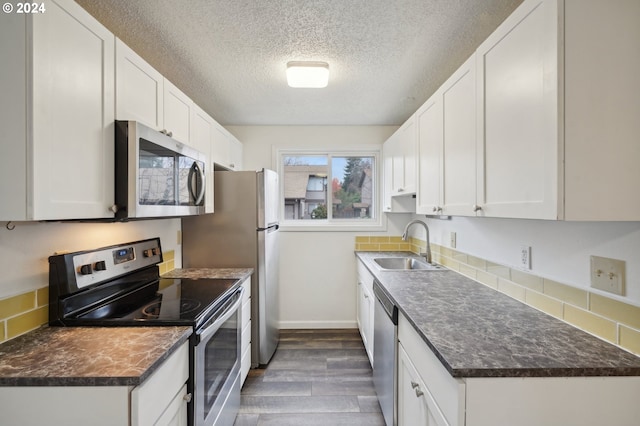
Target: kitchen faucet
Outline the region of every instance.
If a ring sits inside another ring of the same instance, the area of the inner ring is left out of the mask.
[[[408,231],[411,225],[416,224],[420,224],[424,226],[426,233],[426,253],[420,253],[420,255],[425,257],[427,263],[432,264],[432,258],[430,244],[429,228],[425,222],[416,219],[409,222],[406,226],[402,235],[402,241],[406,241],[408,237]]]

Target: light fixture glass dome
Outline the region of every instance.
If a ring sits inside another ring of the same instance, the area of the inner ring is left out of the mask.
[[[309,61],[292,61],[287,63],[287,81],[289,86],[295,88],[323,88],[328,85],[329,71],[329,64],[325,62]]]

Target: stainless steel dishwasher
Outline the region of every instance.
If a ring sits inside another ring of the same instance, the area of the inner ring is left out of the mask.
[[[374,314],[374,341],[373,364],[373,381],[385,422],[387,426],[393,426],[397,425],[396,400],[396,370],[398,309],[381,288],[381,284],[375,279],[373,288],[376,299]]]

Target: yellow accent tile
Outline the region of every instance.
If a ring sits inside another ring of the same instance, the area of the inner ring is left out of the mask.
[[[544,293],[550,296],[576,306],[586,309],[588,308],[588,294],[586,291],[550,280],[544,279],[543,281]]]
[[[4,321],[0,321],[0,342],[4,341],[5,339],[5,323]]]
[[[448,257],[453,257],[453,252],[450,248],[446,247],[441,247],[440,251],[441,255]]]
[[[48,286],[40,289],[39,288],[36,292],[37,302],[37,306],[39,307],[48,305],[49,301],[49,290]]]
[[[591,294],[590,303],[590,310],[605,317],[616,321],[640,330],[640,308],[596,294]]]
[[[369,243],[365,244],[360,244],[360,250],[363,251],[380,251],[379,246],[379,244],[374,244]]]
[[[370,237],[368,236],[356,236],[355,239],[356,243],[369,243],[370,241]]]
[[[389,237],[385,236],[384,237],[380,236],[376,237],[370,237],[370,242],[373,243],[388,243],[389,241]]]
[[[486,271],[503,278],[510,279],[511,277],[510,272],[512,271],[508,267],[490,262],[487,261],[487,264]]]
[[[494,275],[484,271],[483,271],[478,270],[476,274],[476,280],[485,285],[497,290],[498,286],[498,277]]]
[[[475,268],[479,269],[486,270],[486,262],[484,259],[478,258],[474,256],[468,255],[467,262],[469,265]]]
[[[498,278],[498,285],[497,290],[517,300],[524,302],[525,300],[525,289],[522,287],[514,283],[503,278]]]
[[[557,318],[562,319],[563,317],[563,303],[560,301],[552,298],[543,294],[530,290],[526,290],[525,299],[526,303],[531,306],[540,310]]]
[[[441,257],[441,264],[446,267],[452,270],[457,271],[459,270],[460,266],[459,262],[447,257]]]
[[[36,297],[35,290],[30,292],[0,300],[0,319],[11,317],[29,310],[35,308]]]
[[[411,244],[413,244],[422,248],[426,249],[426,241],[411,237],[410,240]]]
[[[400,236],[393,236],[389,237],[389,242],[392,243],[396,243],[400,244],[403,243],[407,243],[407,241],[402,240],[402,237]]]
[[[47,323],[48,319],[48,307],[43,307],[9,319],[7,321],[7,338],[12,338],[25,333]]]
[[[460,264],[459,267],[459,272],[462,274],[475,280],[477,275],[477,270],[465,264]]]
[[[441,246],[436,244],[431,244],[431,249],[433,254],[438,253],[438,255],[441,251]]]
[[[520,285],[531,289],[541,293],[543,292],[543,279],[537,276],[514,269],[511,269],[511,281],[512,281]]]
[[[175,251],[173,250],[169,250],[171,251],[164,252],[163,255],[163,259],[165,262],[170,260],[174,260],[175,258]]]
[[[453,252],[453,259],[459,262],[467,264],[468,262],[468,257],[466,254],[455,251],[451,251]]]
[[[613,343],[616,343],[616,323],[587,311],[565,303],[564,308],[564,320],[575,326],[598,336]]]
[[[172,260],[167,263],[167,272],[171,271],[175,269],[175,262],[176,261]]]
[[[380,250],[383,251],[400,251],[400,246],[399,244],[391,243],[381,243],[380,246]]]
[[[412,251],[412,247],[410,243],[404,242],[403,242],[399,244],[401,252],[402,251]]]
[[[159,274],[162,275],[166,273],[167,272],[167,268],[166,263],[160,263],[159,265],[158,263],[159,270]]]
[[[640,331],[632,329],[623,325],[619,325],[619,344],[624,348],[636,354],[640,355]]]

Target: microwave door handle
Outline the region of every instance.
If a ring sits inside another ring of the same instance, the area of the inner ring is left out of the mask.
[[[199,337],[198,341],[206,341],[213,334],[218,330],[221,325],[229,319],[240,306],[242,299],[242,295],[245,289],[240,288],[236,294],[237,300],[221,314],[221,316],[215,320],[212,324],[205,327],[202,331],[197,333],[198,337]]]
[[[198,164],[194,161],[190,169],[188,179],[188,190],[190,195],[194,200],[194,205],[199,205],[204,197],[205,185],[204,173]],[[197,183],[198,177],[201,182],[200,189],[197,195],[195,193],[194,186],[197,188],[198,187]],[[196,180],[194,185],[194,178]]]

